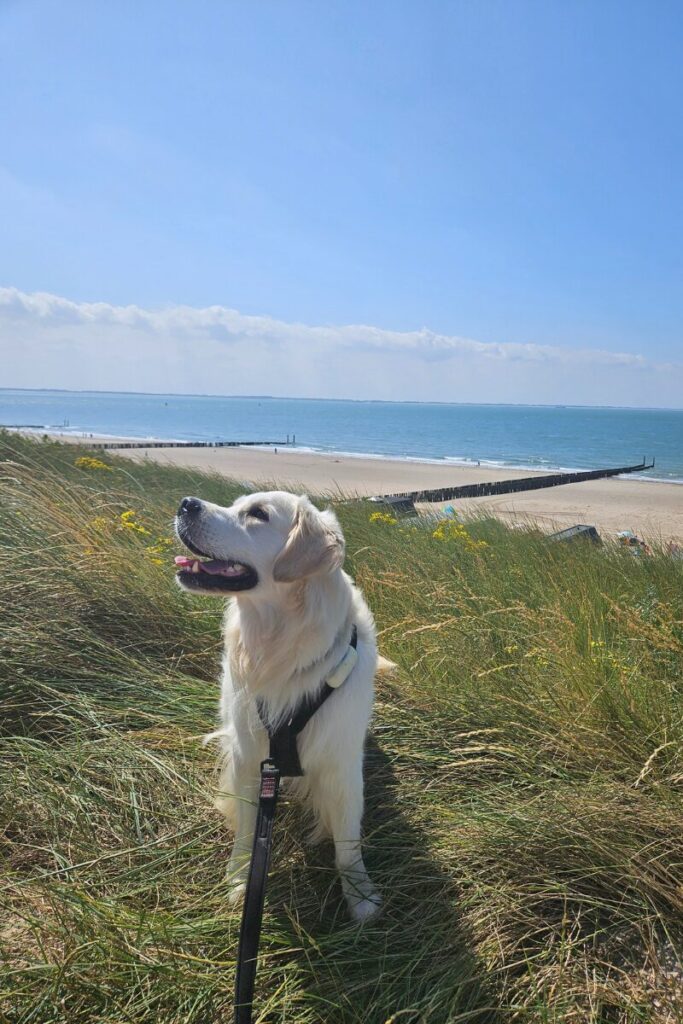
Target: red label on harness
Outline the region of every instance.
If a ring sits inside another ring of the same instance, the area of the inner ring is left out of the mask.
[[[277,792],[277,779],[275,775],[263,775],[261,781],[261,790],[260,795],[262,799],[274,799]]]

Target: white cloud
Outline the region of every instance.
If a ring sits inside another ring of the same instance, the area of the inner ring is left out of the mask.
[[[683,368],[679,365],[660,366],[637,354],[582,348],[570,349],[537,344],[489,343],[422,330],[401,332],[364,325],[322,326],[283,322],[266,316],[249,316],[222,306],[201,307],[175,306],[157,310],[103,303],[80,303],[46,293],[24,293],[15,288],[0,288],[0,342],[4,386],[79,388],[236,394],[257,394],[467,401],[560,402],[648,405],[678,405],[683,388]]]

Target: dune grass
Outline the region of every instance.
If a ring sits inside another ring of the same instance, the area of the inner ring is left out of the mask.
[[[287,807],[279,820],[263,935],[256,1020],[294,1024],[368,1022],[674,1022],[683,1019],[683,718],[681,700],[683,565],[657,553],[648,560],[611,547],[552,545],[540,535],[481,520],[443,530],[388,521],[360,502],[337,507],[348,541],[348,565],[375,610],[382,652],[400,666],[396,679],[380,684],[367,759],[366,859],[387,904],[380,920],[359,930],[347,922],[329,847],[309,848],[297,809]],[[229,1020],[239,914],[229,907],[223,879],[230,839],[211,806],[215,757],[199,740],[214,724],[220,647],[220,601],[188,597],[173,584],[171,518],[179,497],[192,492],[227,504],[242,488],[236,483],[179,469],[93,456],[76,448],[0,434],[3,570],[0,628],[0,1020],[21,1024],[205,1023]]]

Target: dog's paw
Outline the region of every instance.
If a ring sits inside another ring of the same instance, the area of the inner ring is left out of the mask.
[[[228,903],[234,907],[239,906],[243,901],[246,891],[246,881],[237,879],[235,880],[229,880],[228,885],[229,883]]]
[[[382,905],[381,900],[378,894],[374,893],[368,897],[349,904],[349,910],[352,917],[355,922],[361,924],[379,915]]]
[[[226,883],[228,890],[228,900],[231,906],[239,905],[243,899],[246,891],[247,883],[249,861],[246,857],[239,855],[234,855],[228,864],[226,875]]]

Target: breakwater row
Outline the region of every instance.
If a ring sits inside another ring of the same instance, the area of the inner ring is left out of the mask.
[[[88,447],[95,449],[138,449],[181,448],[215,448],[252,446],[265,447],[270,446],[285,447],[294,443],[288,440],[284,441],[280,440],[228,441],[123,441],[101,442],[85,442]]]
[[[641,463],[631,466],[582,471],[558,473],[491,482],[487,482],[451,487],[400,493],[378,497],[407,500],[414,502],[435,502],[500,495],[576,483],[643,471],[654,467],[654,460],[648,464],[644,458]]]

